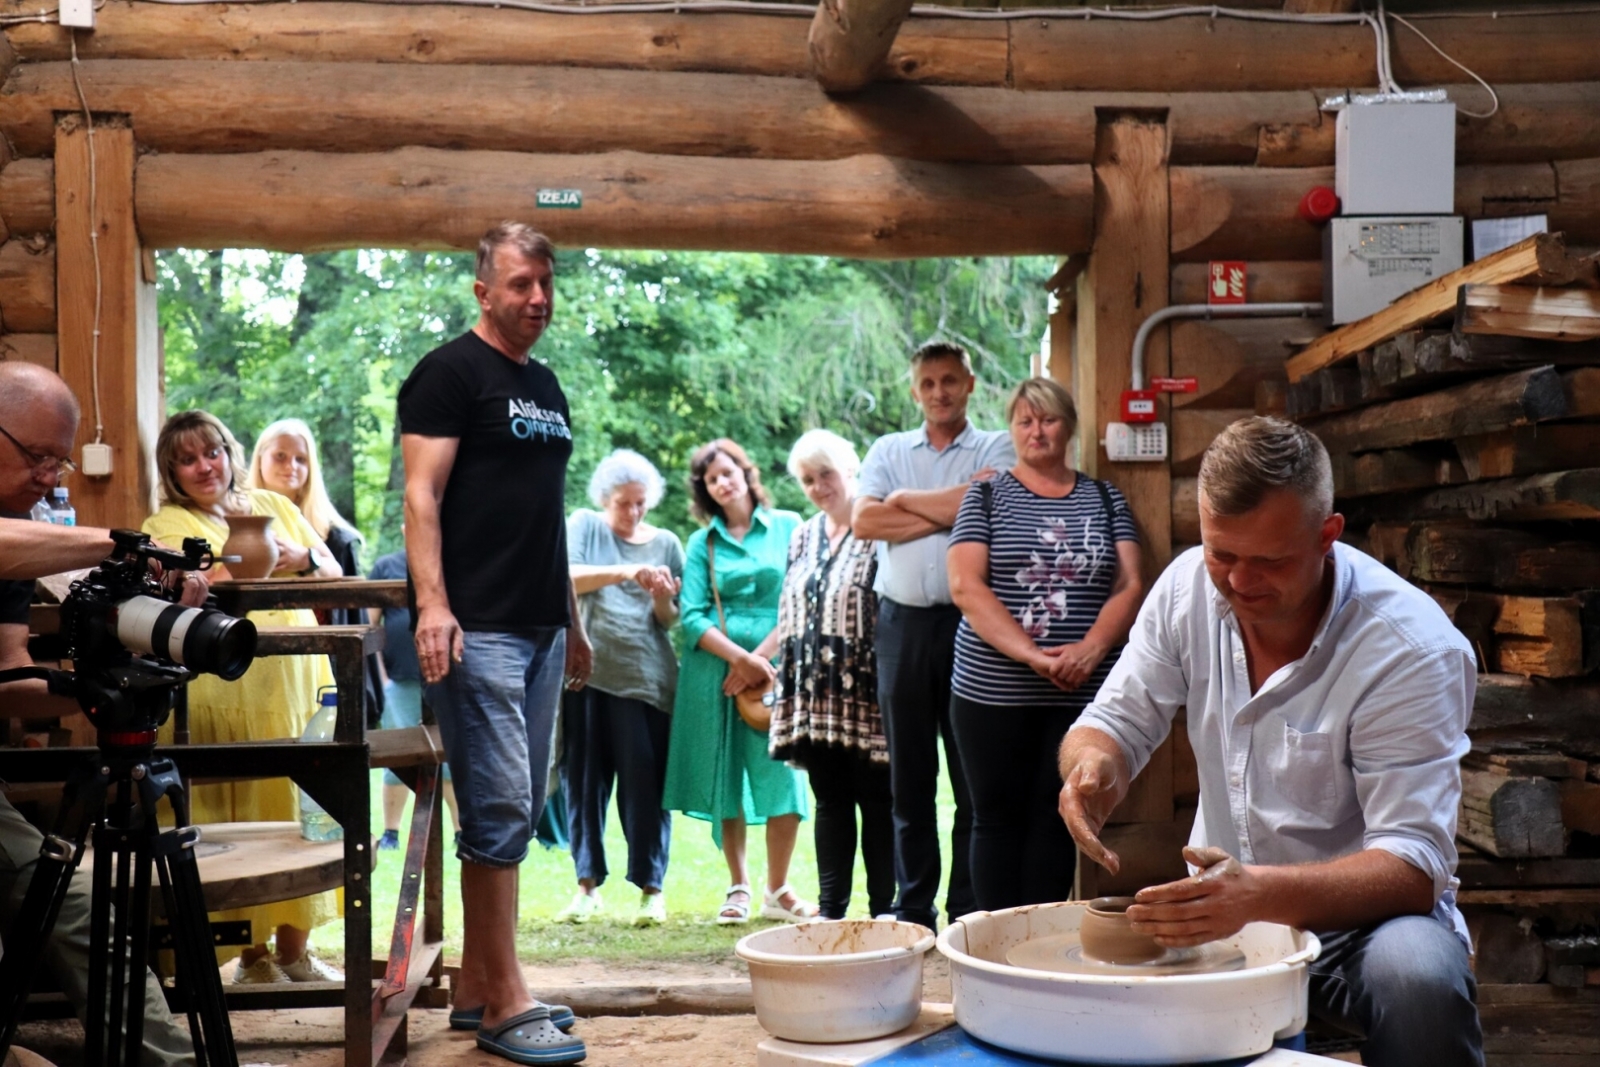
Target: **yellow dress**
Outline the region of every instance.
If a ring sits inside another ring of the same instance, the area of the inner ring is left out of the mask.
[[[300,737],[315,710],[318,689],[335,683],[327,656],[271,656],[258,658],[242,678],[229,683],[213,675],[200,675],[187,686],[190,736],[192,743],[232,743]],[[299,821],[298,791],[290,778],[279,778],[195,785],[190,788],[191,821],[197,824],[249,821]],[[213,921],[251,921],[253,944],[264,944],[281,923],[307,930],[338,917],[342,910],[336,892],[326,892],[294,900],[210,914]],[[142,529],[165,544],[179,546],[185,537],[205,537],[218,554],[228,535],[226,523],[212,515],[169,503],[144,522]],[[308,548],[316,542],[316,533],[289,499],[268,490],[247,490],[253,514],[274,516],[269,532]],[[252,611],[247,617],[260,626],[314,626],[318,620],[310,610]],[[161,743],[172,744],[173,723],[169,720],[160,733]],[[237,955],[237,949],[218,949],[219,963]]]

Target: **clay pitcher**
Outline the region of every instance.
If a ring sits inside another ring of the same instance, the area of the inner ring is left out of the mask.
[[[1103,962],[1118,964],[1133,964],[1149,962],[1162,956],[1166,950],[1149,935],[1136,932],[1130,926],[1125,910],[1135,901],[1132,897],[1101,897],[1090,902],[1082,919],[1079,934],[1084,956]]]
[[[229,574],[236,579],[257,579],[269,577],[276,566],[278,558],[277,542],[268,532],[273,519],[272,515],[226,515],[230,533],[218,556],[239,556],[239,562],[226,564]]]

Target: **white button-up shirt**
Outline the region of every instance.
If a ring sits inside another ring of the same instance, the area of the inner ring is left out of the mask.
[[[1007,431],[980,431],[970,424],[943,450],[933,448],[928,438],[926,424],[916,430],[885,435],[873,443],[864,459],[858,480],[858,495],[883,500],[896,489],[939,490],[968,482],[973,474],[986,468],[1008,469],[1018,462]],[[905,606],[922,607],[951,604],[946,562],[950,530],[943,530],[900,544],[878,541],[879,566],[874,591]]]
[[[1128,644],[1104,685],[1073,728],[1096,727],[1116,739],[1137,774],[1169,732],[1174,713],[1184,706],[1199,772],[1200,804],[1190,844],[1219,847],[1245,863],[1281,865],[1326,861],[1366,849],[1382,849],[1407,861],[1433,879],[1437,917],[1466,933],[1454,905],[1460,758],[1470,749],[1465,731],[1475,695],[1476,669],[1471,646],[1429,597],[1359,550],[1337,543],[1332,554],[1334,584],[1330,605],[1305,656],[1277,670],[1252,694],[1243,638],[1230,608],[1209,579],[1200,547],[1185,552],[1163,572],[1143,605]]]

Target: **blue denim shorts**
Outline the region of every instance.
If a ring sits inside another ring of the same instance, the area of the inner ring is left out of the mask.
[[[565,629],[548,627],[524,633],[465,632],[463,658],[441,682],[426,687],[425,694],[437,718],[451,768],[461,825],[457,854],[460,859],[491,867],[515,867],[527,856],[545,802],[553,737],[565,667]]]

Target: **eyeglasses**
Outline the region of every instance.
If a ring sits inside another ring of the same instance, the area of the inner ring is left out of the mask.
[[[2,427],[0,427],[0,435],[4,435],[22,454],[36,474],[47,476],[52,475],[69,474],[77,470],[76,464],[67,459],[43,455],[33,452]]]

